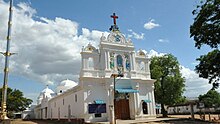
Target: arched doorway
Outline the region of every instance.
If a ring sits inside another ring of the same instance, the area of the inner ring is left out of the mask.
[[[148,106],[146,102],[143,102],[142,105],[143,114],[148,114]]]

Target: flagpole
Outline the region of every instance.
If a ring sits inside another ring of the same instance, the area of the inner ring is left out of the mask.
[[[6,101],[7,103],[7,95],[8,81],[9,65],[9,59],[10,55],[13,55],[10,52],[10,48],[11,32],[12,19],[13,9],[12,11],[13,4],[13,0],[10,0],[9,15],[8,27],[7,38],[7,42],[6,51],[5,53],[1,53],[5,56],[5,62],[4,75],[4,79],[2,91],[2,104],[1,106],[2,110],[1,115],[1,119],[3,120],[10,119],[7,116],[7,112],[6,107],[7,109],[6,105],[7,107]]]

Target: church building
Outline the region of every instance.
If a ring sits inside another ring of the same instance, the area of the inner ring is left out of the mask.
[[[79,83],[76,83],[70,80],[63,80],[58,86],[55,92],[48,88],[48,87],[41,92],[38,98],[38,105],[34,108],[35,118],[38,119],[52,119],[73,121],[77,119],[81,119],[85,122],[95,122],[104,121],[113,122],[114,119],[128,119],[151,118],[156,118],[156,109],[154,95],[154,84],[155,80],[151,79],[149,66],[150,64],[150,59],[147,54],[143,50],[135,51],[135,47],[131,40],[127,40],[120,31],[116,21],[117,17],[114,13],[112,16],[114,24],[110,28],[110,34],[106,37],[101,35],[98,48],[89,43],[86,47],[82,48],[81,55],[81,68],[79,78]]]

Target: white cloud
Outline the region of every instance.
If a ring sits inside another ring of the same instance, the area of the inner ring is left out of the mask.
[[[141,33],[139,34],[135,32],[131,29],[128,29],[129,33],[130,32],[132,33],[128,35],[128,38],[132,38],[132,37],[139,40],[143,40],[144,38],[144,33]]]
[[[160,25],[156,23],[154,23],[155,20],[154,19],[150,19],[149,21],[144,24],[144,28],[148,30],[152,29],[156,27],[159,27]]]
[[[158,41],[162,43],[169,43],[169,40],[167,39],[159,39]]]
[[[150,50],[150,53],[149,51],[148,55],[150,58],[156,56],[162,56],[166,54],[167,53],[158,53],[158,52],[154,50]]]
[[[197,97],[202,94],[204,94],[213,87],[212,86],[212,85],[208,83],[208,80],[206,79],[200,78],[198,74],[195,71],[191,70],[190,69],[183,66],[181,66],[181,72],[183,77],[185,77],[185,84],[186,88],[185,86],[186,91],[184,93],[185,96],[190,97]]]
[[[106,35],[109,33],[95,30],[90,31],[90,30],[85,28],[79,29],[78,27],[78,23],[71,20],[57,17],[53,20],[43,17],[35,17],[36,11],[28,5],[23,3],[19,3],[14,9],[13,14],[12,29],[11,52],[15,52],[19,54],[10,57],[10,73],[18,75],[44,83],[51,84],[57,83],[64,79],[71,79],[77,81],[80,69],[81,59],[80,53],[82,46],[87,45],[89,42],[97,47],[100,38],[102,34]],[[8,14],[8,4],[2,1],[0,3],[0,51],[5,51],[7,30]],[[4,65],[4,57],[0,56],[1,65]],[[79,35],[78,31],[82,31],[82,35]],[[0,66],[0,70],[4,70],[2,66]],[[37,20],[33,19],[37,18]]]

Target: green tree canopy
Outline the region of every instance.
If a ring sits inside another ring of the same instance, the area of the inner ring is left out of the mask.
[[[7,111],[12,112],[20,112],[26,109],[32,102],[32,100],[24,97],[22,92],[20,90],[16,89],[12,90],[14,89],[8,88],[7,91]],[[0,101],[2,101],[2,88],[0,88]]]
[[[182,78],[182,76],[180,72],[180,68],[179,64],[177,60],[174,56],[170,54],[166,54],[166,55],[159,57],[154,57],[151,59],[151,63],[150,67],[151,71],[151,77],[154,79],[156,79],[155,86],[155,98],[157,103],[161,103],[162,111],[162,113],[164,117],[166,116],[166,112],[164,106],[165,105],[171,105],[182,102],[185,99],[182,96],[184,89],[184,78]]]
[[[196,71],[199,75],[201,77],[209,79],[209,83],[213,83],[213,88],[218,88],[215,86],[218,86],[218,82],[220,78],[220,51],[218,50],[214,50],[210,52],[206,55],[203,55],[198,58],[197,61],[200,61],[199,65],[197,65],[195,71],[196,69]]]
[[[220,38],[220,0],[201,0],[200,5],[197,6],[195,10],[191,13],[195,16],[193,24],[190,27],[190,36],[191,38],[192,36],[195,41],[195,47],[199,48],[200,50],[201,46],[205,44],[215,49],[207,54],[208,55],[203,55],[198,58],[197,61],[199,61],[199,65],[197,65],[195,70],[199,75],[199,76],[204,78],[209,79],[209,83],[213,83],[213,89],[217,88],[219,85],[218,80],[219,82],[220,74],[220,70],[219,72],[220,66],[220,57],[219,59],[220,54],[219,50]]]
[[[196,17],[194,18],[194,22],[190,27],[190,37],[193,37],[195,41],[195,45],[198,49],[199,48],[204,44],[208,45],[212,48],[216,48],[219,46],[220,40],[220,0],[201,0],[201,4],[196,6],[198,7],[192,12]]]
[[[220,95],[217,91],[213,90],[209,90],[206,94],[202,95],[199,96],[199,101],[203,103],[204,103],[205,107],[208,108],[215,107],[219,107],[220,105]]]

